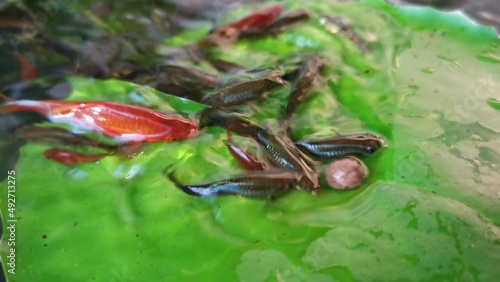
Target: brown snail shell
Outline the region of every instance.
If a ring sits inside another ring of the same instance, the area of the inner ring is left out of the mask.
[[[333,161],[326,169],[325,174],[326,180],[329,186],[334,189],[353,189],[361,185],[368,176],[369,175],[369,171],[367,167],[360,159],[353,157],[348,157]]]

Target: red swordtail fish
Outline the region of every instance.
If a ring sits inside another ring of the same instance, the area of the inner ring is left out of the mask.
[[[199,132],[197,124],[190,120],[178,114],[171,114],[158,111],[143,107],[119,103],[103,101],[77,101],[45,100],[41,101],[33,100],[10,100],[0,105],[0,113],[8,113],[28,111],[38,113],[48,118],[51,122],[67,124],[81,129],[98,132],[109,137],[118,138],[120,142],[152,142],[173,141],[187,138],[197,136]],[[8,97],[3,96],[4,100]]]

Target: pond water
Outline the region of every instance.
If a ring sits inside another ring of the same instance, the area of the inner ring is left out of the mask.
[[[200,136],[176,142],[147,144],[136,157],[128,159],[111,156],[97,162],[68,167],[46,159],[42,154],[50,145],[32,143],[22,146],[7,138],[1,142],[4,170],[15,170],[16,274],[6,273],[10,281],[175,281],[179,280],[210,281],[216,280],[267,281],[493,281],[499,275],[500,251],[500,113],[497,106],[500,92],[499,39],[494,30],[476,26],[459,14],[444,14],[429,9],[393,7],[376,0],[367,0],[360,3],[305,3],[298,1],[283,2],[287,9],[306,8],[313,15],[307,23],[298,25],[276,36],[242,40],[236,44],[214,49],[213,56],[251,68],[290,66],[303,55],[320,54],[326,61],[324,78],[315,90],[315,95],[301,104],[293,118],[292,134],[297,138],[330,136],[338,134],[373,132],[386,136],[388,146],[365,160],[371,172],[365,184],[356,190],[338,191],[326,188],[316,197],[297,189],[273,201],[228,196],[208,199],[189,196],[178,189],[162,174],[166,167],[173,167],[178,177],[187,183],[205,183],[244,173],[226,149],[226,130],[216,127],[205,129]],[[39,70],[39,78],[31,82],[39,91],[8,87],[2,89],[7,94],[32,99],[36,93],[68,94],[68,100],[101,100],[143,104],[168,112],[177,112],[195,120],[206,106],[131,83],[109,79],[96,79],[73,74],[58,78],[48,78]],[[266,99],[237,109],[261,125],[276,129],[281,106],[285,104],[291,85],[271,93]],[[209,23],[201,21],[180,34],[168,35],[156,42],[155,52],[169,55],[173,45],[183,45],[201,39],[208,30]],[[1,183],[1,209],[4,222],[4,237],[1,247],[2,260],[7,263],[10,211],[7,204],[8,180]],[[225,15],[227,22],[254,10],[256,6],[243,6]],[[256,144],[241,137],[234,137],[238,142],[254,149]],[[12,124],[12,117],[2,116],[3,130]],[[197,68],[213,72],[209,64],[201,63]],[[40,118],[36,116],[19,116],[16,121]],[[331,17],[341,21],[348,29],[339,28]],[[167,62],[186,61],[174,56]],[[321,174],[326,164],[317,166]]]

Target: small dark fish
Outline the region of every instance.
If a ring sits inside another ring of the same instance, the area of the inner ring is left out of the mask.
[[[180,189],[187,194],[202,197],[214,197],[220,195],[240,195],[246,197],[273,197],[293,189],[298,183],[300,176],[298,173],[289,171],[266,171],[264,172],[258,172],[211,183],[198,185],[188,185],[180,183],[174,176],[173,172],[168,173],[168,178]]]
[[[127,73],[118,73],[119,79],[130,81],[140,84],[148,84],[152,83],[161,84],[171,84],[186,87],[193,87],[197,89],[213,89],[219,85],[219,81],[218,77],[212,74],[198,70],[197,69],[174,65],[165,65],[159,66],[137,70]]]
[[[289,12],[283,15],[279,18],[271,23],[271,24],[267,26],[266,30],[267,30],[274,33],[280,32],[294,24],[308,20],[310,17],[310,13],[307,11],[303,9],[298,9]]]
[[[195,64],[199,64],[206,60],[207,58],[207,51],[199,42],[195,42],[188,45],[183,48],[184,51],[189,59]],[[174,56],[174,60],[176,57],[178,56]]]
[[[74,165],[79,163],[88,162],[96,162],[109,154],[105,154],[107,153],[99,154],[84,154],[76,152],[70,150],[66,150],[55,148],[45,150],[44,154],[48,159],[67,165]]]
[[[236,113],[227,111],[221,109],[213,108],[208,108],[201,113],[199,122],[198,127],[203,128],[209,126],[219,126],[236,133],[242,136],[253,138],[257,135],[257,132],[265,129],[245,119],[240,115]]]
[[[282,77],[282,79],[288,82],[296,79],[297,78],[299,73],[299,69],[297,68],[296,68],[286,72],[285,73]]]
[[[72,133],[72,132],[66,129],[58,127],[40,126],[29,125],[16,129],[15,135],[28,141],[40,143],[55,144],[61,145],[76,146],[86,146],[98,148],[110,151],[116,150],[117,146],[113,145],[109,145],[90,138],[84,135]]]
[[[226,143],[228,149],[231,154],[237,161],[242,168],[248,171],[260,171],[264,170],[264,164],[261,162],[254,156],[244,150],[234,143],[229,133],[228,132],[228,137]]]
[[[292,141],[288,142],[279,138],[265,129],[249,121],[245,120],[238,114],[218,109],[207,109],[201,114],[199,125],[200,127],[211,126],[220,126],[225,128],[229,131],[234,132],[242,136],[253,138],[266,149],[266,156],[270,163],[278,167],[298,172],[303,176],[299,182],[299,187],[313,194],[317,193],[320,187],[319,180],[319,175],[314,171],[313,166],[305,160],[298,149],[294,145]]]
[[[269,77],[267,78],[251,80],[228,86],[219,92],[206,97],[203,101],[207,104],[216,107],[226,107],[238,105],[245,103],[249,101],[256,100],[268,93],[273,89],[286,83],[277,77]]]
[[[243,71],[247,70],[246,69],[246,68],[237,64],[219,59],[215,59],[217,60],[210,60],[210,64],[216,69],[221,72],[228,73],[233,73]]]
[[[191,100],[200,103],[202,103],[204,96],[205,98],[205,94],[202,90],[190,87],[186,87],[172,84],[168,83],[169,84],[157,84],[154,88],[159,91],[175,96]]]
[[[236,73],[253,74],[257,74],[263,72],[271,73],[275,70],[272,68],[263,68],[249,69],[243,66],[227,61],[219,59],[215,59],[213,60],[209,60],[209,63],[220,72],[229,73]]]
[[[293,113],[298,104],[304,100],[308,95],[316,80],[320,75],[320,73],[324,65],[323,59],[319,56],[311,56],[304,61],[298,73],[297,78],[292,88],[292,90],[289,96],[288,103],[285,111],[285,115],[284,119],[289,118]]]
[[[363,39],[353,28],[349,26],[341,19],[337,17],[333,17],[326,15],[321,15],[321,19],[324,24],[325,28],[332,33],[337,33],[349,39],[359,47],[362,51],[367,53],[371,52],[368,42]]]
[[[215,75],[191,68],[172,65],[165,65],[163,66],[150,67],[133,71],[114,74],[113,77],[121,80],[130,81],[142,85],[147,85],[156,89],[156,90],[176,96],[189,99],[200,103],[205,95],[204,90],[214,90],[219,84],[218,79]]]
[[[343,135],[330,138],[320,139],[302,140],[295,142],[296,146],[305,153],[311,157],[318,160],[324,160],[335,159],[348,156],[366,157],[376,152],[381,147],[385,146],[385,142],[383,138],[373,134],[364,134],[360,135]]]
[[[266,159],[275,166],[278,167],[299,172],[304,176],[301,180],[300,188],[315,195],[320,189],[319,177],[318,173],[314,170],[313,165],[310,163],[302,156],[300,151],[296,148],[292,142],[288,142],[265,130],[258,131],[256,140],[266,148]]]

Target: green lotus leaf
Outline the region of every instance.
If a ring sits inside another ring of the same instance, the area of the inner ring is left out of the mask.
[[[338,191],[325,188],[317,197],[296,190],[272,202],[236,197],[198,198],[187,195],[175,187],[163,174],[166,168],[174,170],[177,177],[187,183],[205,183],[244,173],[225,147],[226,132],[220,128],[208,128],[198,137],[175,142],[147,144],[143,153],[131,159],[109,156],[98,162],[69,167],[48,160],[42,155],[49,145],[29,144],[22,147],[19,161],[15,169],[15,240],[16,274],[7,273],[10,281],[337,281],[493,281],[499,276],[500,248],[500,114],[497,101],[500,97],[500,41],[493,29],[478,26],[459,13],[443,13],[425,8],[396,7],[377,0],[367,0],[359,3],[285,2],[287,9],[306,8],[314,15],[306,24],[294,27],[277,36],[242,40],[238,44],[214,50],[213,55],[251,68],[276,65],[289,66],[306,54],[321,54],[327,62],[325,78],[315,90],[315,95],[301,104],[293,118],[293,134],[296,138],[329,136],[339,133],[377,132],[387,138],[389,146],[365,161],[371,172],[365,184],[356,190]],[[194,119],[205,106],[126,82],[72,77],[70,81],[74,90],[69,100],[104,100],[144,105],[168,112],[177,112]],[[286,101],[290,87],[284,87],[258,103],[242,107],[240,111],[258,123],[274,128],[281,107]],[[1,209],[4,219],[4,236],[0,252],[8,270],[10,212],[7,205],[8,181],[3,181],[1,192]],[[356,37],[348,36],[325,16],[341,19]],[[170,41],[191,43],[189,36],[200,33],[193,29]],[[253,143],[240,137],[241,142]]]

